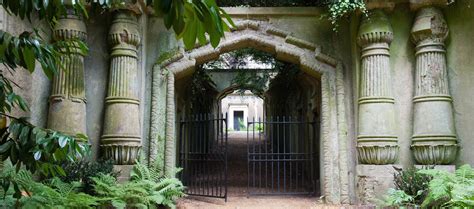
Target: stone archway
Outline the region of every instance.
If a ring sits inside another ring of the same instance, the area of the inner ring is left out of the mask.
[[[209,45],[200,46],[188,51],[177,52],[156,64],[153,70],[152,103],[150,137],[152,139],[158,136],[157,127],[165,121],[166,130],[165,137],[164,157],[164,173],[173,174],[176,163],[176,158],[172,153],[176,150],[175,143],[176,130],[175,101],[175,80],[183,77],[193,72],[196,66],[218,58],[220,54],[243,48],[250,47],[273,54],[277,59],[299,65],[303,72],[321,79],[322,110],[320,140],[321,138],[321,167],[320,172],[322,194],[328,203],[337,204],[350,204],[348,162],[347,128],[344,101],[346,96],[344,92],[342,63],[323,53],[317,45],[291,36],[286,32],[273,27],[269,23],[247,20],[236,23],[236,29],[228,33],[216,49]],[[166,92],[166,122],[163,115],[152,110],[157,108],[158,97],[154,96],[159,80],[164,77],[167,79]],[[154,145],[150,142],[151,150]]]

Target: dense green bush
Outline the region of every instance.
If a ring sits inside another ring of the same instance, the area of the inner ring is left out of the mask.
[[[176,199],[180,197],[184,196],[184,187],[178,179],[162,177],[158,169],[151,168],[139,163],[135,165],[129,182],[119,184],[113,174],[109,173],[105,174],[110,169],[86,168],[75,165],[71,167],[71,171],[75,171],[79,168],[83,168],[90,171],[79,172],[78,170],[75,175],[64,177],[65,181],[57,177],[40,181],[34,178],[31,172],[22,168],[17,172],[10,162],[7,164],[0,175],[0,183],[2,187],[0,191],[0,208],[56,208],[60,209],[65,208],[107,208],[111,206],[115,208],[156,208],[160,206],[165,206],[169,208],[174,208]],[[91,179],[94,192],[92,195],[88,194],[82,192],[84,185],[83,179]],[[79,163],[81,165],[92,164],[90,163]],[[85,176],[89,173],[95,176]],[[80,179],[76,182],[74,179]]]
[[[165,178],[160,175],[158,170],[153,168],[149,168],[143,164],[137,163],[132,171],[130,181],[122,184],[118,184],[115,178],[109,175],[101,174],[97,177],[92,178],[95,183],[95,190],[100,197],[107,200],[107,203],[118,209],[127,207],[136,208],[156,208],[161,205],[171,208],[175,208],[175,200],[180,197],[184,196],[184,187],[178,179],[174,178]]]
[[[453,173],[447,171],[434,169],[417,171],[420,173],[434,177],[429,184],[429,192],[422,204],[423,209],[427,207],[432,208],[442,207],[447,208],[459,207],[462,208],[474,208],[474,169],[469,165],[463,165]]]
[[[398,206],[421,205],[426,196],[428,192],[428,185],[431,179],[431,176],[424,174],[418,172],[418,169],[414,168],[405,169],[405,170],[394,167],[396,171],[394,175],[394,179],[395,189],[390,189],[388,192],[388,196],[385,201],[387,205],[394,206]]]
[[[2,189],[0,193],[3,199],[0,202],[0,208],[33,208],[38,209],[45,208],[54,208],[58,209],[65,208],[91,208],[100,204],[100,199],[90,195],[78,191],[82,183],[78,182],[65,183],[56,177],[40,182],[35,180],[30,172],[24,169],[20,169],[17,173],[15,168],[8,163],[3,169],[0,177],[0,181],[2,185]]]
[[[428,192],[428,185],[432,178],[428,175],[418,172],[420,170],[416,168],[411,168],[403,170],[397,170],[394,176],[395,185],[397,189],[405,192],[405,193],[410,196],[414,198],[410,203],[418,205],[421,205],[426,196]]]
[[[94,189],[92,177],[97,177],[101,174],[108,174],[115,178],[119,174],[114,172],[113,171],[114,160],[105,160],[101,159],[97,161],[92,161],[83,159],[75,162],[65,162],[62,166],[66,174],[65,176],[60,176],[61,180],[65,182],[70,183],[75,181],[82,182],[81,191],[91,195],[95,194]]]
[[[460,167],[453,173],[447,171],[435,169],[421,169],[419,170],[411,169],[404,171],[399,171],[395,176],[395,182],[397,189],[392,189],[388,192],[388,196],[385,201],[388,205],[397,207],[406,206],[420,206],[423,208],[474,208],[474,169],[472,169],[470,165],[465,165]]]

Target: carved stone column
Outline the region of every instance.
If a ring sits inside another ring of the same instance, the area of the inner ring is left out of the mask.
[[[359,122],[357,142],[358,157],[361,164],[390,164],[395,163],[398,157],[398,150],[397,137],[395,133],[395,120],[394,101],[391,81],[390,62],[390,55],[389,46],[393,38],[392,29],[387,17],[382,10],[374,10],[370,12],[369,17],[364,17],[359,29],[358,42],[361,47],[361,60],[362,64],[360,78],[359,111]]]
[[[140,123],[138,71],[138,62],[137,47],[140,41],[137,18],[130,12],[123,10],[119,10],[115,15],[109,34],[109,40],[112,46],[110,70],[109,74],[108,89],[106,100],[104,127],[101,147],[106,158],[115,160],[117,165],[129,165],[134,164],[141,146]]]
[[[449,89],[444,42],[448,34],[448,27],[441,11],[434,7],[421,8],[417,15],[412,30],[412,37],[416,47],[415,95],[413,99],[414,105],[414,122],[412,146],[411,146],[415,159],[418,164],[430,165],[439,164],[447,164],[451,163],[455,160],[458,146],[457,143],[453,117],[452,100]]]
[[[52,90],[50,98],[49,113],[47,127],[59,131],[69,134],[74,135],[79,133],[86,134],[86,103],[85,92],[84,69],[84,54],[78,49],[73,48],[68,52],[71,54],[66,54],[61,57],[61,61],[64,68],[54,77],[52,84]],[[76,16],[72,10],[68,15],[59,19],[57,24],[53,30],[53,40],[57,41],[64,40],[79,39],[85,42],[87,36],[85,24],[80,17]]]

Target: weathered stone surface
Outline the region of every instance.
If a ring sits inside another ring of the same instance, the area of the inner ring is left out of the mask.
[[[395,171],[394,167],[400,168],[400,165],[357,165],[357,176],[356,178],[358,194],[359,194],[359,203],[365,205],[377,205],[384,197],[389,188],[394,188],[394,175]]]
[[[454,165],[433,165],[435,166],[431,165],[415,165],[415,168],[420,169],[426,169],[426,168],[439,170],[443,170],[449,172],[454,173],[456,169],[456,166]]]
[[[448,35],[448,27],[442,13],[439,9],[432,7],[428,7],[420,10],[417,15],[415,22],[412,28],[412,38],[416,46],[416,51],[415,94],[413,99],[414,105],[414,124],[412,144],[412,149],[415,159],[418,163],[426,165],[441,164],[450,164],[456,159],[457,149],[457,139],[454,124],[454,120],[452,106],[452,100],[449,89],[444,41]]]
[[[391,80],[390,63],[390,55],[389,46],[393,38],[392,30],[387,18],[382,10],[375,10],[370,12],[369,16],[363,19],[359,29],[358,42],[361,47],[361,56],[362,62],[360,79],[359,110],[359,131],[357,139],[358,159],[361,164],[391,164],[396,162],[398,158],[398,148],[397,137],[395,133],[395,111]]]
[[[102,143],[103,155],[107,158],[113,159],[117,165],[127,165],[134,164],[139,152],[141,145],[140,120],[140,112],[139,107],[140,103],[138,91],[139,87],[138,80],[137,46],[140,42],[137,19],[134,15],[127,11],[117,12],[109,33],[109,40],[112,46],[110,71],[107,96],[105,102],[106,104],[103,135],[102,136]]]
[[[73,48],[70,53],[61,57],[62,65],[64,66],[64,70],[59,71],[57,75],[53,78],[52,91],[50,97],[50,102],[48,122],[48,128],[63,132],[68,134],[75,135],[79,133],[86,134],[86,104],[85,91],[84,68],[84,56],[79,49]],[[86,26],[80,17],[72,14],[70,10],[68,15],[59,19],[53,31],[52,37],[56,41],[77,39],[85,41],[86,37]]]
[[[133,169],[134,165],[114,165],[113,167],[113,171],[118,173],[117,180],[119,183],[123,183],[128,181],[130,180],[130,176],[131,172]]]
[[[424,7],[435,6],[442,7],[446,6],[455,2],[455,0],[409,0],[410,4],[410,8],[413,10],[417,10]]]
[[[365,0],[365,5],[367,10],[381,9],[392,10],[395,6],[396,4],[400,2],[400,0]]]

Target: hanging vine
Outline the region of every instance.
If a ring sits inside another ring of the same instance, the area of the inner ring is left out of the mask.
[[[366,8],[365,1],[363,0],[339,0],[329,4],[328,6],[329,10],[329,16],[328,18],[333,26],[333,30],[336,31],[339,25],[339,21],[350,14],[358,11],[363,12],[361,13],[366,14],[367,10]]]

